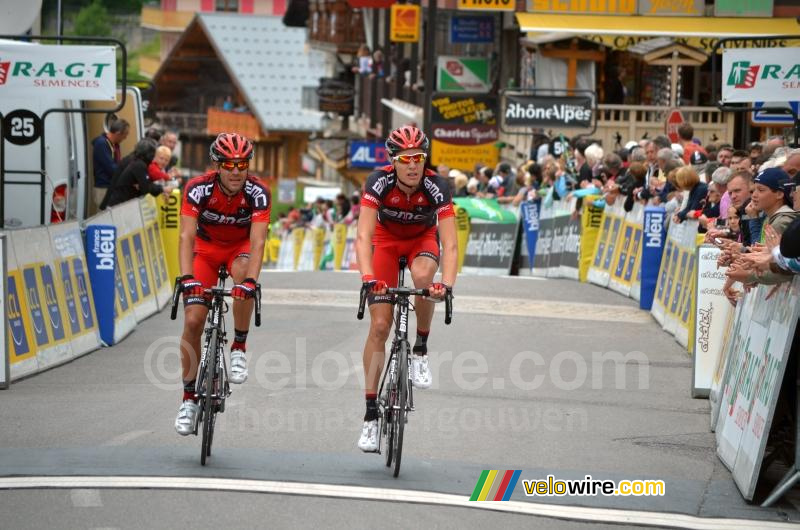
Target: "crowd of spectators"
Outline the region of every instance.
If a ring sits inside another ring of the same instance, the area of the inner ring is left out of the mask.
[[[685,123],[678,128],[679,142],[674,144],[665,136],[628,142],[622,148],[608,151],[598,142],[580,136],[554,150],[554,144],[564,142],[563,138],[542,141],[532,152],[531,159],[514,170],[505,162],[493,168],[478,164],[470,177],[460,171],[439,167],[439,174],[449,176],[455,197],[495,198],[500,202],[515,206],[524,200],[576,198],[576,209],[586,197],[592,197],[596,205],[621,203],[625,211],[631,211],[636,203],[663,206],[674,224],[697,219],[699,232],[706,234],[706,241],[722,248],[720,266],[727,266],[726,294],[733,303],[739,293],[735,286],[737,281],[748,287],[757,283],[774,284],[790,280],[800,269],[798,246],[800,195],[796,188],[800,180],[800,149],[789,148],[782,136],[769,137],[765,142],[754,142],[744,148],[725,142],[704,145],[696,138],[691,124]]]

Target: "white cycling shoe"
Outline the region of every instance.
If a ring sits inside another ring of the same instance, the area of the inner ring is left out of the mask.
[[[230,358],[231,364],[230,381],[235,384],[242,384],[247,380],[248,376],[246,353],[241,350],[235,349],[231,351]]]
[[[432,383],[432,375],[430,369],[427,355],[412,355],[412,380],[413,386],[417,388],[426,389],[430,387]]]
[[[191,400],[185,400],[180,407],[175,422],[175,428],[178,434],[185,436],[193,433],[194,431],[196,421],[199,411],[199,405],[195,402]]]
[[[359,449],[365,452],[378,452],[378,419],[370,421],[364,421],[361,434],[357,444]]]

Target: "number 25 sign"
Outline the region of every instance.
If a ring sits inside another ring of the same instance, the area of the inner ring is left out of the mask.
[[[16,145],[28,145],[38,140],[42,133],[42,121],[39,116],[31,111],[21,109],[10,112],[5,116],[2,124],[3,136],[9,142]]]

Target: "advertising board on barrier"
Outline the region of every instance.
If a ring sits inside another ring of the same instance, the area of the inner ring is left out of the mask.
[[[473,219],[471,223],[470,231],[465,253],[464,264],[462,270],[468,274],[491,275],[504,275],[509,274],[515,251],[517,231],[517,223],[505,224],[485,222]]]
[[[532,269],[534,265],[534,258],[536,254],[537,242],[539,230],[539,214],[541,203],[540,198],[533,201],[525,201],[520,204],[520,218],[522,222],[523,232],[528,253],[529,261],[525,265],[528,270]]]
[[[85,232],[86,242],[85,247],[94,303],[97,313],[97,320],[101,339],[104,344],[111,345],[116,342],[114,334],[115,322],[114,316],[116,312],[115,305],[117,289],[116,272],[119,268],[116,262],[116,227],[112,225],[88,225]]]
[[[0,279],[4,279],[0,283],[0,347],[2,347],[2,358],[0,358],[0,388],[7,388],[9,384],[10,376],[9,362],[10,346],[6,338],[6,305],[7,301],[5,284],[5,280],[7,273],[6,250],[6,239],[4,235],[0,233]]]
[[[732,472],[736,483],[745,499],[752,500],[762,469],[767,443],[791,347],[800,310],[800,280],[794,278],[793,282],[785,282],[769,300],[765,298],[772,287],[761,285],[746,294],[740,302],[743,306],[736,319],[730,353],[727,359],[716,429],[719,457]]]
[[[103,100],[112,101],[116,99],[116,50],[114,46],[52,45],[31,45],[27,43],[0,43],[0,98],[42,98],[92,100]]]
[[[752,103],[757,101],[768,102],[795,101],[800,87],[800,61],[796,48],[776,48],[760,49],[756,48],[740,49],[723,48],[722,63],[722,101],[727,103],[736,102]]]
[[[666,238],[666,210],[662,207],[647,206],[644,210],[642,255],[640,263],[640,308],[649,311],[652,307]]]
[[[720,355],[732,307],[722,291],[724,286],[726,269],[719,269],[716,264],[721,251],[713,245],[703,245],[697,248],[697,267],[695,293],[697,308],[692,360],[693,366],[693,380],[691,392],[692,397],[708,397],[714,372]]]
[[[595,195],[590,195],[583,198],[583,206],[580,221],[581,222],[580,233],[579,280],[583,282],[587,281],[588,272],[594,258],[593,254],[603,219],[603,214],[604,208],[600,207],[594,205],[594,200],[600,197]]]
[[[10,378],[14,379],[35,372],[38,368],[35,343],[33,336],[31,313],[28,307],[21,271],[17,265],[14,247],[6,235],[5,255],[7,270],[5,282],[7,321],[10,349],[8,353],[9,360]]]
[[[640,249],[642,236],[643,216],[643,208],[642,204],[636,204],[632,210],[626,213],[609,271],[609,288],[614,291],[638,300],[639,296],[640,264]],[[634,284],[636,288],[634,293]]]

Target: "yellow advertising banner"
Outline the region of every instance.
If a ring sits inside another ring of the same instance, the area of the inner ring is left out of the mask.
[[[180,230],[180,217],[181,195],[180,190],[174,190],[171,195],[165,198],[164,194],[159,194],[156,198],[159,222],[159,228],[163,245],[164,256],[166,263],[169,278],[173,279],[181,275],[178,254]]]
[[[421,16],[421,9],[419,5],[405,4],[393,4],[391,7],[390,20],[390,40],[393,42],[418,42],[420,38]]]
[[[315,228],[313,235],[314,239],[313,252],[313,265],[315,271],[319,269],[325,245],[326,230],[323,228]]]
[[[514,0],[459,0],[457,8],[461,10],[490,11],[515,11],[516,1]]]
[[[463,264],[470,231],[470,219],[467,211],[463,208],[456,206],[456,220],[458,249],[458,271],[461,272]]]
[[[341,270],[342,263],[346,247],[347,239],[347,226],[340,223],[334,224],[334,235],[333,233],[334,241],[333,245],[334,257],[334,270]]]
[[[301,255],[302,251],[303,243],[305,236],[305,228],[299,227],[292,230],[291,238],[293,238],[294,248],[294,255],[293,270],[298,270]]]
[[[438,140],[432,140],[431,160],[434,165],[444,164],[451,168],[456,168],[464,171],[471,172],[477,163],[481,163],[493,167],[499,162],[499,154],[498,149],[493,143],[489,143],[474,145],[461,145],[451,144]]]
[[[603,217],[604,208],[600,207],[594,206],[594,201],[601,197],[598,195],[591,195],[583,198],[583,209],[581,217],[581,232],[579,252],[579,280],[586,283],[589,267],[591,266],[594,256],[594,252]]]

